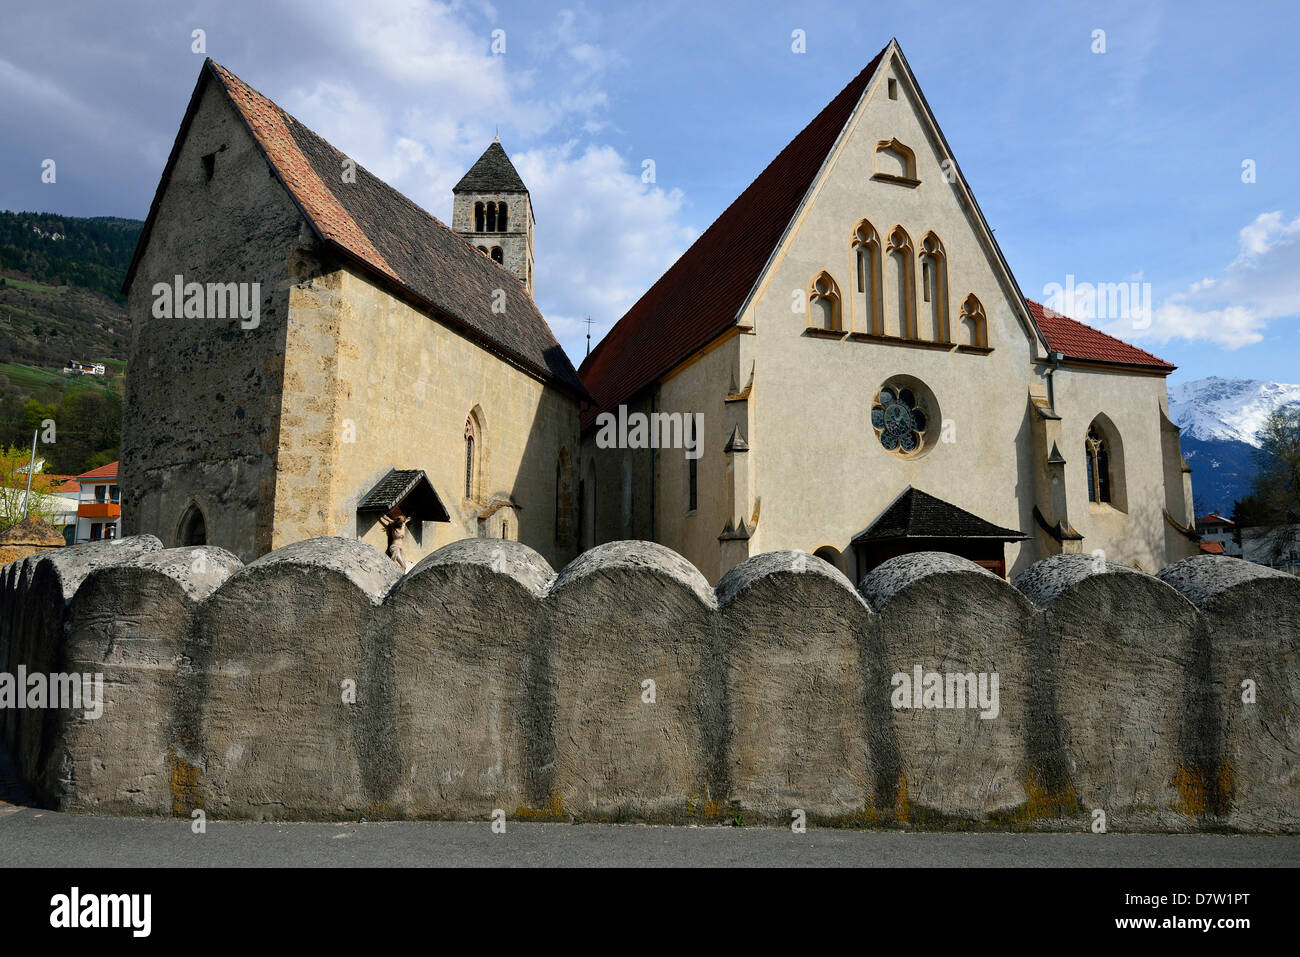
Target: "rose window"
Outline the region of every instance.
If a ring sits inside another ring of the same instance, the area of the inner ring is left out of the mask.
[[[910,388],[888,385],[881,388],[871,411],[871,424],[885,450],[905,455],[916,452],[922,447],[928,423],[928,418],[915,392]]]

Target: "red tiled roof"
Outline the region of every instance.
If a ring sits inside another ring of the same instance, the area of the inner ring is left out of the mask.
[[[1235,524],[1233,521],[1220,515],[1216,512],[1211,512],[1197,520],[1197,524],[1222,524],[1231,525]]]
[[[1199,551],[1210,554],[1225,554],[1225,550],[1223,544],[1218,542],[1201,542]]]
[[[584,427],[593,423],[598,412],[624,401],[706,345],[732,325],[884,56],[883,49],[785,148],[616,324],[580,366],[580,375],[598,404],[583,416]]]
[[[113,462],[81,474],[75,477],[80,484],[89,481],[116,479],[118,476],[118,461]]]
[[[1052,351],[1061,352],[1069,359],[1108,362],[1162,369],[1171,373],[1176,367],[1148,352],[1055,311],[1032,300],[1026,300],[1032,314]]]

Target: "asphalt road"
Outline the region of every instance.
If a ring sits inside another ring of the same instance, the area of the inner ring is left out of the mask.
[[[561,866],[912,867],[1046,866],[1051,867],[1300,867],[1300,837],[1252,837],[1221,835],[969,834],[874,832],[811,829],[802,835],[776,828],[680,827],[507,823],[505,833],[494,833],[488,822],[270,823],[209,821],[206,834],[193,834],[188,822],[70,815],[11,805],[0,818],[0,866],[240,866],[382,866],[544,867]]]

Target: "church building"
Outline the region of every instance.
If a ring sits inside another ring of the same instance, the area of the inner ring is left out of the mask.
[[[1165,379],[1174,367],[1159,358],[1028,300],[1022,294],[896,41],[892,41],[784,149],[604,337],[579,370],[596,403],[584,411],[578,494],[580,545],[627,538],[653,539],[685,555],[713,582],[750,554],[796,548],[824,557],[855,581],[879,563],[904,552],[937,549],[964,555],[999,575],[1012,576],[1036,560],[1064,552],[1083,552],[1151,571],[1196,552],[1190,478],[1168,410]],[[653,444],[631,439],[611,446],[600,424],[638,413],[652,421]],[[703,427],[672,447],[656,440],[694,421]]]
[[[401,554],[408,565],[446,543],[471,536],[526,542],[559,568],[576,555],[575,469],[584,386],[533,302],[533,215],[527,189],[498,141],[492,144],[456,187],[450,229],[210,59],[204,64],[161,180],[125,282],[132,334],[121,460],[124,534],[154,533],[167,546],[210,544],[228,548],[246,562],[296,540],[321,536],[359,537],[385,550],[395,515],[406,520]]]

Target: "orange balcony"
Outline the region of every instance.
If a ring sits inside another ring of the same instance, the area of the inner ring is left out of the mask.
[[[121,514],[121,508],[120,504],[109,503],[84,503],[79,505],[77,511],[78,517],[89,518],[119,518]]]

